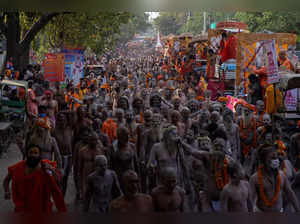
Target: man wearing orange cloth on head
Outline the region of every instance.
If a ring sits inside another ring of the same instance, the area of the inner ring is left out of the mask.
[[[13,165],[8,168],[8,174],[5,178],[3,184],[5,191],[5,199],[10,200],[10,193],[9,184],[12,179],[12,198],[15,205],[15,212],[22,212],[39,213],[43,212],[48,213],[53,213],[51,197],[53,199],[58,212],[66,212],[67,210],[63,195],[59,187],[55,178],[57,174],[55,168],[47,161],[41,160],[41,150],[38,146],[32,145],[27,148],[26,153],[26,160],[23,160]]]

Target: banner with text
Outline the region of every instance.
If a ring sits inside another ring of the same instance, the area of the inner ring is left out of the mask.
[[[286,92],[286,96],[284,101],[285,105],[287,111],[297,111],[297,91],[299,90],[295,89],[291,89],[293,90],[289,90]]]
[[[65,55],[65,69],[66,79],[71,80],[69,81],[73,80],[73,82],[76,86],[80,81],[80,79],[84,77],[84,51],[81,49],[66,49],[68,48],[64,49],[62,51]]]
[[[264,46],[266,50],[267,60],[267,64],[268,84],[271,84],[279,82],[279,74],[278,69],[277,56],[275,44],[275,39],[271,39],[273,40],[267,40],[264,45]]]
[[[65,60],[65,55],[61,53],[57,54],[49,53],[50,54],[46,54],[43,62],[44,74],[45,81],[46,80],[52,82],[57,82],[57,81],[61,82],[64,81]]]

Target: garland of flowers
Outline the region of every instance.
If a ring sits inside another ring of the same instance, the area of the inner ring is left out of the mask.
[[[252,145],[246,145],[242,143],[242,151],[245,157],[249,157],[248,156],[251,150],[251,147],[256,145],[256,124],[254,119],[252,116],[251,122],[252,123],[248,126],[247,131],[243,131],[244,127],[242,119],[240,121],[240,125],[239,125],[241,136],[241,137],[244,141],[247,137],[248,135],[249,132],[250,134],[251,129],[254,129],[254,140]]]
[[[265,206],[270,207],[272,207],[278,199],[280,191],[281,183],[281,177],[279,172],[277,176],[277,181],[276,186],[275,193],[272,199],[269,201],[266,196],[264,191],[263,180],[262,167],[261,165],[258,169],[258,182],[260,195],[260,199],[264,202]]]
[[[227,160],[225,156],[223,163],[224,164],[223,168],[223,172],[224,178],[223,180],[221,168],[220,170],[219,167],[218,162],[215,162],[215,174],[217,187],[220,191],[221,190],[223,189],[225,185],[229,183],[229,178],[227,170],[228,165],[228,161]]]

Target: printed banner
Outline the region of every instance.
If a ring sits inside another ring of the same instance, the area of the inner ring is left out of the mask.
[[[286,94],[285,101],[284,99],[285,106],[287,111],[297,111],[297,89],[291,89],[293,90],[288,90]]]
[[[62,52],[65,53],[65,69],[66,79],[71,80],[73,80],[73,82],[76,86],[80,81],[80,79],[84,77],[84,51],[81,49],[63,49]]]
[[[58,82],[63,82],[65,77],[64,78],[65,59],[65,55],[61,53],[57,54],[49,53],[50,54],[46,54],[43,63],[44,72],[44,76],[45,80],[47,80],[51,82],[55,82],[60,81]]]
[[[276,44],[276,48],[277,54],[281,50],[287,50],[288,46],[295,46],[296,44],[297,35],[294,34],[284,33],[264,34],[266,33],[237,33],[237,40],[238,41],[237,48],[237,60],[236,79],[236,83],[238,86],[242,82],[247,79],[249,71],[248,73],[249,66],[247,70],[245,66],[249,64],[254,56],[256,57],[255,52],[257,47],[257,43],[267,40],[275,40]]]
[[[268,76],[267,81],[268,79],[268,84],[271,84],[279,82],[279,76],[277,59],[277,55],[275,45],[275,40],[273,39],[274,40],[269,40],[264,44],[265,50],[266,48],[267,62],[267,70]]]

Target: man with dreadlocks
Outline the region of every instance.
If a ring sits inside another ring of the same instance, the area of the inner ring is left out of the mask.
[[[277,148],[271,145],[262,145],[258,150],[260,165],[257,172],[251,177],[250,182],[251,189],[252,193],[252,200],[255,204],[254,211],[259,212],[283,212],[283,196],[286,195],[296,211],[299,212],[300,210],[299,203],[295,194],[291,187],[290,183],[284,172],[280,170],[280,161],[278,157]]]
[[[163,131],[163,138],[162,142],[156,144],[152,147],[149,160],[147,166],[149,170],[153,167],[155,167],[159,178],[161,169],[168,167],[172,167],[176,170],[177,174],[177,180],[179,186],[184,187],[187,192],[190,192],[191,190],[189,175],[183,151],[179,144],[180,140],[179,134],[176,126],[172,125],[166,127]]]
[[[43,118],[39,118],[35,123],[31,134],[26,143],[26,147],[33,144],[38,146],[42,149],[40,153],[42,159],[47,159],[51,161],[54,154],[55,161],[57,162],[57,166],[60,170],[62,167],[62,160],[61,156],[56,140],[52,137],[50,132],[51,130],[51,126],[50,121],[47,116]]]
[[[246,175],[251,175],[251,171],[254,153],[252,152],[254,148],[255,150],[256,144],[256,121],[253,115],[253,113],[255,110],[254,106],[246,103],[244,103],[242,109],[242,115],[240,118],[238,123],[240,131],[241,148],[242,152],[241,161],[245,168]]]

